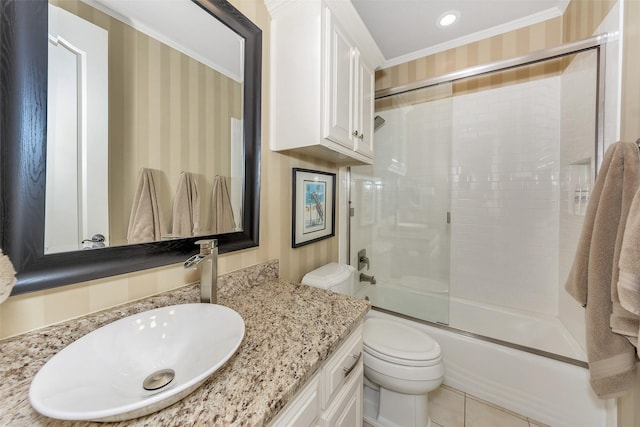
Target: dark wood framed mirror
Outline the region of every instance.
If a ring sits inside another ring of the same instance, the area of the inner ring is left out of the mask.
[[[5,254],[9,256],[15,267],[18,281],[13,291],[14,295],[181,262],[198,250],[194,242],[203,236],[87,250],[49,254],[44,254],[47,127],[47,32],[48,4],[46,0],[3,0],[0,4],[0,245]],[[257,246],[259,241],[260,147],[261,115],[261,63],[262,35],[260,29],[225,0],[192,0],[198,5],[244,39],[243,141],[244,155],[244,167],[242,231],[206,236],[218,239],[221,254]]]

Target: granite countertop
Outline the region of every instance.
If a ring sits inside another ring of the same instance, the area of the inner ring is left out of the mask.
[[[274,275],[272,265],[267,267],[267,275],[258,280],[250,274],[241,274],[234,279],[219,282],[218,302],[235,310],[244,318],[246,329],[245,336],[239,349],[223,368],[212,375],[201,387],[179,402],[159,412],[137,419],[115,423],[65,422],[44,417],[33,410],[28,399],[28,390],[32,377],[50,357],[75,340],[95,329],[120,318],[157,307],[175,304],[199,302],[199,286],[192,285],[67,322],[42,329],[0,342],[0,425],[23,426],[87,426],[91,425],[170,426],[200,425],[241,426],[265,426],[317,370],[328,357],[356,327],[371,306],[365,301],[278,279],[276,265]]]

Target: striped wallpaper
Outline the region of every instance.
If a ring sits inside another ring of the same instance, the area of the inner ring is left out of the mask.
[[[418,81],[460,69],[511,57],[590,37],[618,0],[571,0],[562,17],[507,33],[454,49],[436,54],[380,71],[376,72],[376,91]],[[640,80],[637,75],[640,68],[640,57],[637,53],[637,47],[640,43],[640,0],[619,0],[623,3],[624,17],[622,80],[621,126],[621,140],[634,141],[640,137]],[[640,425],[640,370],[638,368],[634,390],[617,400],[617,427],[628,427]],[[562,70],[566,66],[566,62],[560,66]],[[381,106],[377,102],[376,109]]]
[[[269,105],[270,101],[269,80],[269,45],[270,17],[262,0],[231,0],[232,4],[263,30],[262,99],[262,125],[260,229],[260,247],[220,255],[218,264],[220,275],[272,259],[280,259],[280,277],[299,282],[305,273],[338,258],[338,238],[334,237],[296,249],[291,248],[291,183],[292,168],[299,167],[337,173],[337,168],[330,163],[303,156],[283,154],[269,151]],[[198,279],[193,271],[186,270],[179,264],[117,276],[11,297],[0,308],[0,339],[8,337],[79,316],[128,302],[191,283]],[[341,224],[336,224],[336,235]]]
[[[592,36],[595,31],[617,1],[618,0],[572,0],[567,7],[563,16],[563,41],[564,43],[580,40]]]
[[[219,273],[223,274],[275,258],[280,259],[280,276],[298,282],[306,272],[328,262],[337,260],[338,241],[336,237],[296,249],[291,249],[291,168],[299,167],[337,172],[337,168],[331,164],[301,156],[282,154],[268,150],[269,120],[269,42],[270,18],[262,0],[231,0],[231,3],[263,30],[262,145],[260,247],[223,255],[219,259]],[[193,272],[185,271],[181,265],[172,265],[53,289],[9,298],[0,308],[0,338],[7,337],[177,287],[196,280]],[[523,51],[543,49],[562,42],[562,19],[558,18],[504,35],[459,48],[447,53],[432,55],[437,58],[412,61],[377,74],[377,89],[388,87],[433,76],[461,68],[516,55]],[[591,4],[582,0],[572,0],[572,4],[577,1]],[[567,13],[573,9],[570,4]]]
[[[77,0],[52,0],[53,3],[107,30],[109,37],[109,201],[110,238],[112,245],[126,244],[128,223],[140,168],[154,169],[164,221],[163,233],[169,233],[174,193],[182,170],[196,174],[201,200],[201,218],[208,218],[211,191],[215,174],[230,177],[230,157],[231,117],[242,119],[242,85],[182,53],[111,17]]]
[[[616,0],[572,0],[562,16],[462,46],[444,51],[385,69],[376,72],[376,90],[386,89],[438,76],[462,69],[514,57],[538,50],[546,49],[565,43],[590,37],[614,4]],[[497,73],[490,76],[464,80],[454,86],[453,93],[457,94],[475,90],[480,87],[485,88],[501,86],[515,80],[523,81],[557,73],[567,65],[555,62],[540,66],[534,66],[511,72]]]
[[[558,17],[550,20],[462,46],[421,58],[376,72],[376,90],[390,88],[449,73],[457,70],[488,63],[521,55],[532,51],[544,49],[561,44],[562,38],[562,18]]]
[[[472,93],[489,89],[494,89],[518,83],[522,83],[548,77],[559,75],[562,71],[570,62],[574,55],[561,59],[554,59],[543,62],[520,67],[514,69],[496,72],[483,76],[471,77],[457,81],[453,83],[453,96]]]
[[[638,46],[640,46],[640,1],[635,0],[633,1],[625,1],[624,6],[625,10],[624,17],[623,53],[622,88],[622,118],[621,139],[629,141],[634,141],[640,137],[640,80],[638,76],[640,68],[640,55],[638,55]],[[640,408],[640,391],[638,395],[637,407]]]
[[[573,54],[561,59],[556,59],[508,70],[496,72],[480,76],[473,76],[450,83],[445,83],[415,90],[375,100],[375,111],[379,112],[389,109],[431,101],[447,97],[469,94],[490,89],[494,89],[518,83],[523,83],[543,78],[559,75],[575,56]]]

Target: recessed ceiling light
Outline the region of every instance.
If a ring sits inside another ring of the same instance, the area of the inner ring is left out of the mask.
[[[442,28],[450,26],[456,22],[460,17],[460,12],[456,10],[451,10],[446,12],[441,15],[440,16],[437,21],[437,25]]]

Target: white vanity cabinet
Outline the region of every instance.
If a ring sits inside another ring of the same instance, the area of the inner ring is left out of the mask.
[[[266,4],[272,14],[271,33],[271,149],[277,151],[293,150],[342,164],[352,164],[373,163],[374,69],[385,60],[350,2],[346,0],[317,0],[299,1],[267,0]]]
[[[362,325],[360,325],[312,378],[293,399],[292,398],[270,425],[274,427],[335,427],[339,426],[352,427],[362,425],[363,415],[363,384]]]
[[[347,427],[362,426],[363,420],[363,366],[360,364],[353,373],[351,378],[339,391],[339,393],[322,415],[318,425],[324,427]]]

